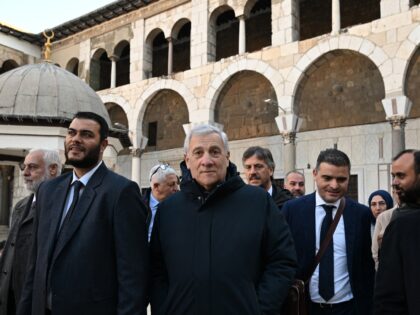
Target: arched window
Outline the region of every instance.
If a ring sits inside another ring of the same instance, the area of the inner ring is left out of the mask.
[[[116,86],[121,86],[130,83],[130,46],[129,42],[124,40],[118,44],[115,48],[114,53],[117,58],[116,65]]]
[[[183,19],[177,23],[174,27],[172,34],[173,38],[173,72],[177,72],[184,71],[190,69],[190,45],[191,23],[188,19]]]
[[[67,63],[66,67],[66,71],[67,70],[77,76],[78,76],[79,72],[79,68],[78,70],[79,64],[79,60],[77,58],[73,58]]]
[[[103,49],[99,49],[94,55],[91,60],[90,69],[90,86],[96,91],[105,89],[110,88],[111,76],[111,61],[108,57],[107,52]]]
[[[18,67],[19,66],[16,61],[15,61],[11,59],[4,61],[1,68],[0,69],[0,74],[1,74],[8,71]]]

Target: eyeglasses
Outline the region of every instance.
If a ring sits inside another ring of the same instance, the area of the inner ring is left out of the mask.
[[[27,168],[30,172],[37,170],[40,166],[36,164],[32,163],[28,164],[20,163],[19,166],[20,170],[23,171]]]
[[[160,170],[158,169],[164,170],[168,169],[170,167],[169,164],[161,164],[157,167],[156,168],[151,175],[149,181],[151,181],[153,176]]]

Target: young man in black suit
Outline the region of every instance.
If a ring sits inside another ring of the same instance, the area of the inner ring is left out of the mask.
[[[319,154],[316,166],[313,173],[317,188],[317,192],[289,201],[284,205],[282,210],[289,225],[294,239],[298,258],[298,265],[297,278],[305,280],[309,277],[309,273],[323,238],[337,212],[341,201],[345,199],[345,207],[332,238],[331,242],[311,278],[308,287],[310,295],[309,308],[309,314],[314,315],[330,314],[335,315],[371,315],[374,278],[374,263],[371,255],[370,216],[370,209],[346,197],[350,174],[350,161],[345,153],[336,149],[327,149]]]
[[[42,315],[49,314],[72,315],[108,315],[143,314],[145,310],[145,300],[147,281],[147,249],[146,208],[142,202],[137,184],[108,170],[102,160],[103,153],[107,145],[108,126],[103,118],[91,112],[78,112],[69,126],[65,141],[66,163],[74,166],[73,171],[44,184],[38,189],[35,222],[36,230],[33,254],[22,298],[18,310],[19,315]]]

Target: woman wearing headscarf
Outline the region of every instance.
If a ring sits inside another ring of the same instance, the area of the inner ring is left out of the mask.
[[[377,190],[370,195],[368,200],[372,215],[372,256],[375,262],[375,267],[377,270],[378,264],[378,253],[380,246],[380,242],[382,238],[384,231],[389,222],[386,218],[391,217],[392,212],[387,213],[386,209],[387,210],[393,208],[394,203],[391,195],[387,191],[383,190]]]

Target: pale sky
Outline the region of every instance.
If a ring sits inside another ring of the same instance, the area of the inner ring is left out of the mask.
[[[20,30],[31,33],[40,33],[46,29],[54,27],[90,12],[110,3],[115,2],[115,0],[0,0],[0,22],[4,23]]]

